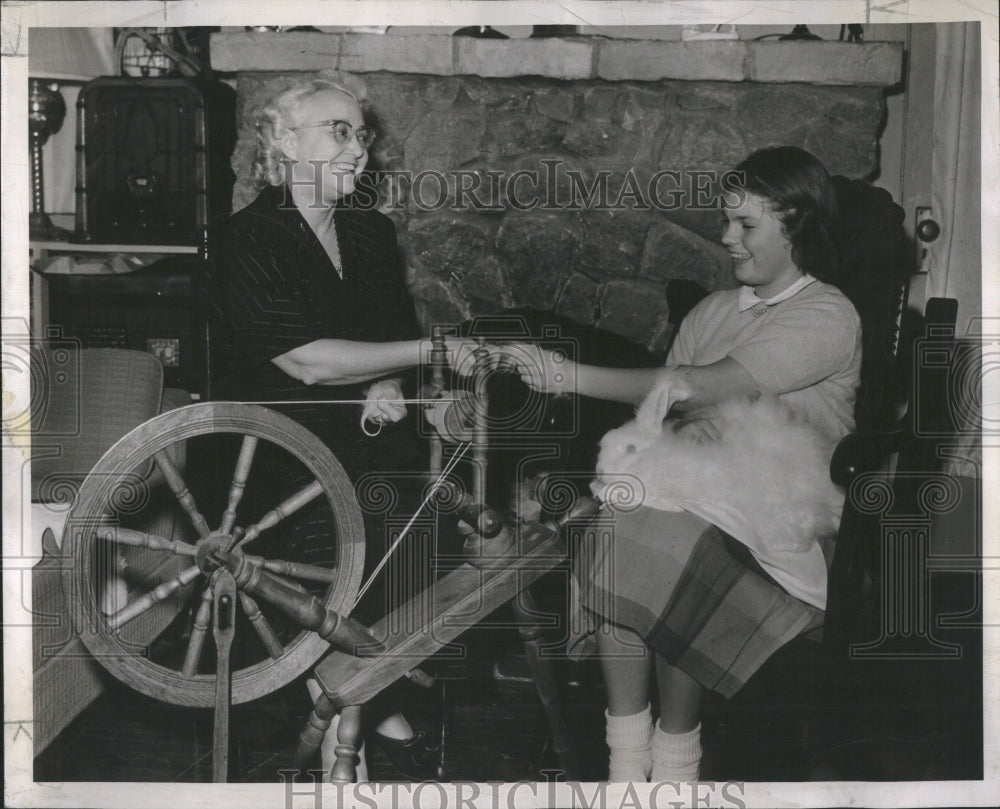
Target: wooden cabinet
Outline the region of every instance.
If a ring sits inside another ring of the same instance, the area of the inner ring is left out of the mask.
[[[49,334],[53,328],[63,337],[79,341],[81,347],[116,347],[148,351],[160,360],[164,371],[164,386],[185,389],[196,398],[206,396],[208,387],[207,331],[200,304],[199,278],[206,264],[192,251],[177,252],[159,258],[143,268],[123,273],[40,273],[46,292],[47,312],[43,318]],[[98,247],[87,245],[87,255],[98,261],[103,256],[118,255],[113,246]],[[32,244],[36,268],[40,257],[52,259],[47,245]],[[71,254],[77,246],[64,244],[57,249]]]

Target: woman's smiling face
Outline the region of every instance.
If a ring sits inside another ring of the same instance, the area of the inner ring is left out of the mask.
[[[328,205],[354,192],[356,179],[365,168],[368,158],[368,151],[360,146],[354,132],[344,144],[337,141],[332,126],[306,126],[325,121],[344,121],[356,131],[364,126],[363,114],[357,102],[346,94],[333,90],[322,90],[303,99],[292,111],[287,133],[282,140],[282,149],[286,156],[294,161],[292,175],[295,184],[300,188],[313,182],[321,194],[321,202]]]
[[[755,194],[744,193],[738,205],[725,207],[723,211],[725,219],[722,241],[729,251],[733,264],[734,276],[743,284],[754,288],[757,295],[763,299],[774,297],[801,277],[803,273],[795,264],[791,255],[792,246],[784,231],[782,223],[771,211],[767,200]]]

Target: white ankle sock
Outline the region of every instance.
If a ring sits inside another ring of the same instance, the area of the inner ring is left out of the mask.
[[[648,704],[643,710],[633,715],[621,716],[612,716],[605,710],[606,724],[606,740],[610,751],[609,764],[609,782],[648,781],[651,765],[650,747],[653,734],[653,725],[650,706]]]
[[[651,749],[652,763],[651,781],[655,782],[668,781],[698,781],[702,749],[700,741],[701,725],[686,733],[673,734],[663,731],[657,723],[652,739]]]

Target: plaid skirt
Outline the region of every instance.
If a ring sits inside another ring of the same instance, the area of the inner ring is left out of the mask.
[[[635,631],[648,647],[708,688],[728,697],[733,696],[775,651],[802,632],[822,625],[824,612],[788,594],[758,565],[746,547],[715,526],[688,512],[668,512],[642,507],[630,512],[602,512],[594,553],[581,569],[582,603],[587,610],[606,621]]]

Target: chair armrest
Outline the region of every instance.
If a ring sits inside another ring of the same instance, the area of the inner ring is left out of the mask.
[[[876,586],[878,543],[871,542],[871,536],[878,536],[878,517],[858,510],[849,495],[846,500],[840,526],[829,567],[826,613],[822,639],[832,661],[842,664],[850,659],[849,645],[871,628],[872,621],[877,619],[878,593]],[[848,434],[837,444],[830,466],[831,480],[849,492],[853,481],[862,474],[887,470],[890,456],[903,451],[908,429],[901,423],[889,431],[861,431]]]

